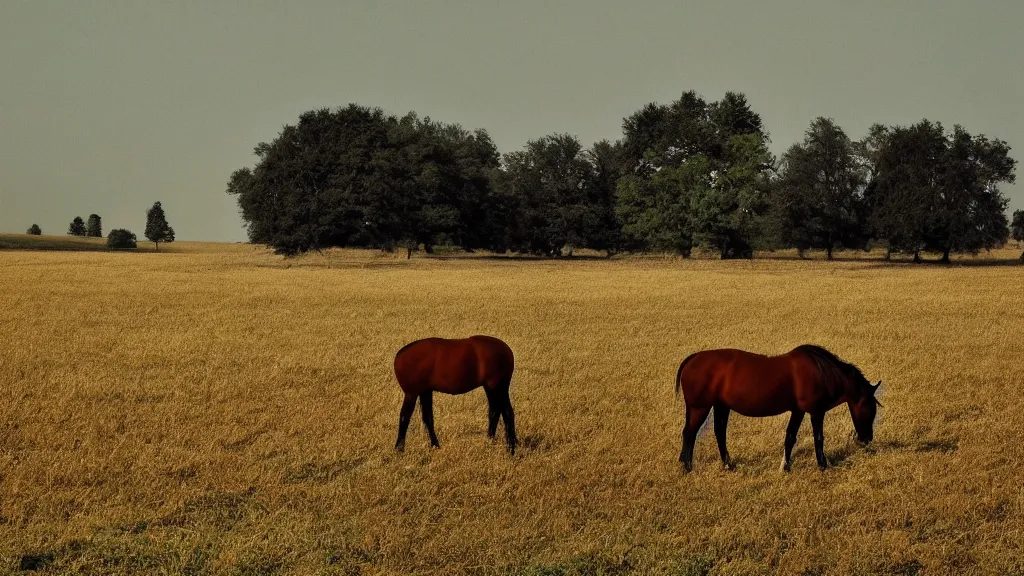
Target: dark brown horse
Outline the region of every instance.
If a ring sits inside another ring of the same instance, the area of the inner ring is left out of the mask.
[[[682,361],[676,376],[676,394],[683,391],[686,407],[686,417],[682,435],[682,448],[680,459],[686,471],[691,471],[694,445],[698,432],[712,410],[714,414],[714,429],[723,465],[733,470],[726,444],[726,430],[730,411],[752,417],[768,417],[790,412],[791,416],[786,430],[783,469],[789,471],[791,464],[791,453],[805,413],[810,414],[817,462],[821,470],[827,467],[823,446],[823,421],[826,412],[844,402],[848,405],[858,439],[863,445],[872,441],[877,400],[874,395],[881,382],[873,386],[854,365],[845,362],[829,351],[815,345],[802,345],[785,354],[771,357],[734,349],[707,350],[693,354]]]
[[[517,441],[515,432],[514,413],[510,402],[509,391],[514,368],[514,356],[508,345],[494,337],[478,335],[463,339],[427,338],[410,343],[397,352],[394,362],[395,375],[405,395],[400,414],[396,451],[404,450],[406,432],[418,398],[420,402],[423,421],[427,429],[432,447],[440,447],[434,428],[432,398],[434,391],[450,394],[462,394],[483,386],[489,406],[488,436],[494,439],[499,417],[504,419],[508,450],[513,455]]]

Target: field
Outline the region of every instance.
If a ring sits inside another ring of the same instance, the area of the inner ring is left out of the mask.
[[[335,251],[286,260],[250,245],[174,243],[165,254],[0,250],[0,572],[112,574],[796,574],[1024,574],[1024,370],[1024,267],[965,258],[953,266],[890,264],[860,259],[831,262],[776,258],[739,262],[661,258],[579,259],[559,262],[501,258],[406,258],[365,251]],[[815,467],[809,422],[803,423],[791,474],[779,471],[787,415],[765,419],[731,418],[728,442],[738,470],[722,471],[711,432],[698,439],[694,472],[684,476],[677,460],[684,406],[673,395],[673,378],[681,358],[698,349],[728,346],[775,354],[807,342],[823,344],[885,385],[873,446],[856,448],[845,406],[826,416],[826,454],[834,467],[823,473]],[[512,345],[517,364],[511,392],[522,446],[513,459],[487,438],[484,394],[434,397],[440,450],[430,450],[417,410],[404,455],[393,451],[401,395],[390,365],[396,350],[416,337],[494,334]],[[1014,262],[1020,250],[1008,249],[993,255]]]

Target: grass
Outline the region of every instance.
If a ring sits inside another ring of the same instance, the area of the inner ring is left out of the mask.
[[[1014,248],[947,266],[882,265],[875,260],[804,261],[782,257],[741,262],[644,258],[555,261],[475,258],[432,259],[340,250],[285,260],[250,245],[176,243],[165,253],[3,251],[0,260],[0,572],[47,574],[686,574],[1020,574],[1024,566],[1024,444],[1022,267],[967,265],[1017,259]],[[875,444],[866,451],[852,445],[850,417],[841,406],[826,416],[826,453],[835,468],[817,471],[808,424],[801,430],[790,475],[778,471],[787,416],[764,419],[732,417],[729,431],[736,472],[721,471],[711,433],[698,439],[694,473],[684,476],[677,461],[683,410],[671,383],[680,359],[698,349],[731,346],[778,354],[806,342],[823,344],[885,384]],[[487,438],[484,394],[434,398],[441,450],[430,450],[417,412],[404,455],[392,452],[401,396],[390,367],[395,350],[414,338],[492,333],[510,343],[518,362],[511,392],[522,446],[513,459]]]
[[[107,238],[82,237],[66,235],[36,235],[0,233],[0,250],[64,251],[98,251],[105,252],[114,250],[107,247]],[[164,243],[160,248],[159,252],[179,252],[183,250],[192,251],[203,246],[210,247],[209,243]],[[137,242],[137,248],[126,250],[137,252],[156,252],[155,244],[148,241],[142,240]],[[192,245],[192,250],[181,248],[181,244]]]

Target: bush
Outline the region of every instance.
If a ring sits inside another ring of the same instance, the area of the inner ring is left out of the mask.
[[[42,232],[40,227],[36,224],[32,224],[30,228],[29,227],[26,233],[30,235],[41,235]]]
[[[133,248],[137,247],[135,234],[125,229],[114,229],[109,232],[107,244],[108,248],[118,249]]]

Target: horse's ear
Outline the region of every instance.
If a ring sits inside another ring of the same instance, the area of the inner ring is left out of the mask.
[[[871,386],[872,392],[873,394],[878,391],[882,384],[882,380],[879,380],[877,384]]]

